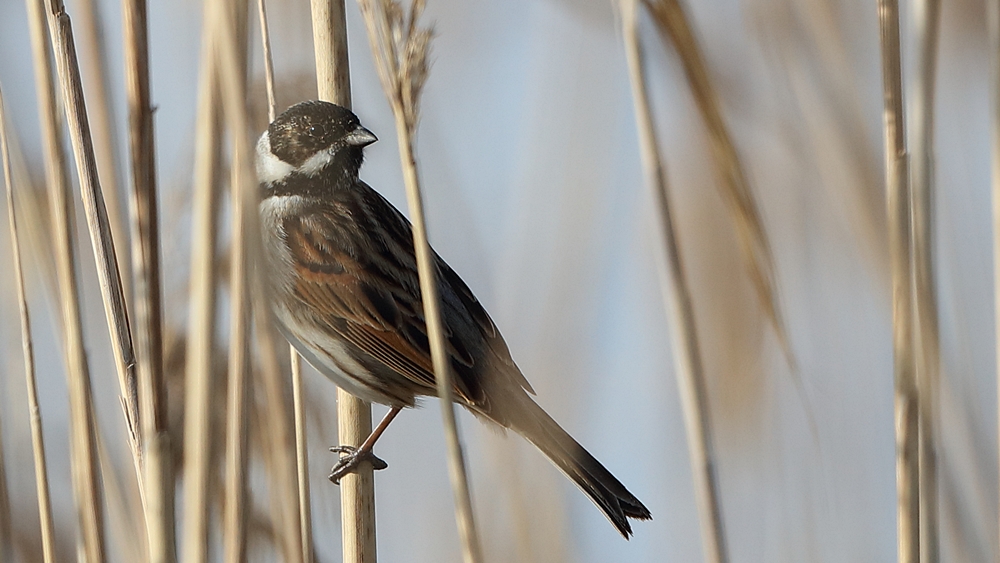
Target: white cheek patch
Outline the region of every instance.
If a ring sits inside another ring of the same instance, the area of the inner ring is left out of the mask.
[[[285,180],[294,171],[308,177],[313,177],[322,171],[333,159],[333,153],[329,150],[323,150],[312,156],[296,169],[288,163],[281,160],[272,153],[269,138],[269,132],[265,131],[260,138],[256,146],[257,154],[256,169],[259,182],[266,185],[271,184]]]
[[[258,141],[256,149],[257,151],[256,170],[259,182],[266,185],[281,181],[287,178],[294,170],[292,166],[276,157],[271,151],[269,136],[269,132],[265,131]]]
[[[333,155],[329,150],[324,150],[314,155],[307,160],[298,168],[298,172],[308,177],[314,176],[329,164],[333,160]]]

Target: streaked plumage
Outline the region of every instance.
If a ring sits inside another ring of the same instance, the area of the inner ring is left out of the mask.
[[[358,178],[364,147],[376,139],[348,109],[315,100],[293,106],[274,121],[258,142],[258,174],[263,194],[260,209],[273,307],[281,331],[310,363],[344,389],[367,400],[395,407],[413,407],[416,397],[437,395],[422,309],[410,223],[390,203]],[[649,519],[650,511],[529,397],[535,392],[516,366],[498,329],[462,279],[435,253],[443,320],[454,376],[455,400],[483,419],[513,429],[531,441],[590,496],[626,538],[632,533],[628,518]]]

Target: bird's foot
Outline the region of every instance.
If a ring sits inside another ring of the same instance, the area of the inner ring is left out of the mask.
[[[331,470],[329,477],[330,481],[339,485],[340,480],[346,475],[357,471],[358,466],[365,461],[370,461],[374,470],[382,470],[388,467],[387,463],[374,455],[371,449],[361,449],[349,446],[343,446],[330,447],[331,452],[342,454],[338,462]]]

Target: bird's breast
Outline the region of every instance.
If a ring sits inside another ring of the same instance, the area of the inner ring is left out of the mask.
[[[302,196],[288,195],[266,197],[259,205],[265,272],[271,289],[277,292],[280,300],[294,292],[295,282],[294,259],[286,243],[286,236],[283,225],[285,218],[298,212],[304,203]]]

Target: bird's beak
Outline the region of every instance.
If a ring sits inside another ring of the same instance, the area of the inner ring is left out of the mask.
[[[344,137],[344,141],[351,146],[363,147],[372,144],[378,140],[376,136],[370,131],[362,126],[359,126]]]

